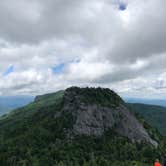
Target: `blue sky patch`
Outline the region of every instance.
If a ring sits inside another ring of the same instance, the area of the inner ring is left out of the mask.
[[[126,10],[127,6],[125,3],[120,3],[119,6],[119,10],[123,11]]]
[[[54,67],[52,67],[52,71],[57,74],[61,73],[63,70],[65,66],[65,64],[63,63],[60,64]]]
[[[8,75],[13,72],[14,72],[14,66],[12,65],[10,66],[9,66],[5,72],[3,74],[4,77]]]

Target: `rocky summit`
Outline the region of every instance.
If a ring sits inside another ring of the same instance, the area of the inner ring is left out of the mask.
[[[143,126],[137,119],[132,112],[129,111],[125,105],[124,101],[115,93],[109,89],[95,88],[80,88],[74,87],[66,90],[64,94],[64,106],[62,110],[63,112],[67,112],[72,114],[74,120],[72,129],[68,132],[78,135],[88,135],[88,136],[92,135],[99,136],[103,135],[106,130],[112,130],[119,134],[128,138],[134,142],[144,142],[149,143],[157,147],[158,143],[150,137],[148,133]]]

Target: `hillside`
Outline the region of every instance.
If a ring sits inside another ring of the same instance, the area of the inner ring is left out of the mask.
[[[135,103],[131,104],[132,103],[128,104],[130,108],[141,115],[146,119],[148,123],[152,125],[152,126],[157,128],[162,134],[166,135],[166,107],[159,106],[153,105],[141,104]]]
[[[109,89],[96,88],[82,88],[72,87],[64,91],[60,91],[56,93],[37,96],[33,102],[22,108],[13,111],[7,115],[2,116],[0,120],[0,161],[1,165],[18,165],[47,166],[62,165],[85,165],[83,166],[92,165],[105,166],[109,165],[114,166],[129,166],[134,164],[138,166],[147,166],[152,164],[153,160],[157,157],[161,157],[166,148],[164,139],[156,130],[152,128],[144,121],[135,117],[133,112],[128,110],[123,100],[115,93]]]

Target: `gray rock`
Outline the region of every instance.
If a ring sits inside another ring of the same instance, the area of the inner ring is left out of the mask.
[[[75,135],[85,135],[90,136],[92,135],[97,136],[101,136],[105,133],[104,132],[110,129],[114,131],[120,135],[129,138],[131,141],[136,142],[143,142],[148,143],[156,147],[158,146],[158,143],[150,137],[148,133],[143,126],[135,116],[122,104],[115,108],[110,108],[95,104],[90,104],[84,103],[80,100],[80,96],[79,96],[74,92],[66,93],[64,97],[64,107],[62,111],[67,112],[72,114],[75,120],[72,131],[73,132],[69,131]]]

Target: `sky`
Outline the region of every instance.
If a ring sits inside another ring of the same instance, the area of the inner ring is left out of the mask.
[[[111,88],[123,96],[132,97],[161,98],[166,98],[166,9],[165,11],[166,1],[160,0],[79,0],[0,0],[0,7],[0,96],[11,95],[35,95],[53,92],[72,86],[79,86],[83,87],[87,86],[98,87],[98,86]]]

